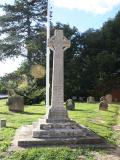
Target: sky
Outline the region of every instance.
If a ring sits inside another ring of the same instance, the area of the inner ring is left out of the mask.
[[[83,32],[89,29],[90,28],[99,29],[107,20],[112,18],[115,17],[115,16],[120,9],[120,0],[49,0],[51,1],[52,9],[52,21],[55,25],[56,22],[60,22],[64,24],[68,24],[72,27],[73,26],[77,27],[80,32]],[[6,73],[9,73],[15,70],[16,70],[23,60],[23,59],[19,57],[20,58],[12,60],[8,60],[4,63],[1,63],[0,61],[0,76],[2,76]],[[9,4],[13,4],[14,2],[14,0],[0,0],[0,4],[9,3]],[[0,11],[0,15],[4,14],[3,13],[1,9]]]

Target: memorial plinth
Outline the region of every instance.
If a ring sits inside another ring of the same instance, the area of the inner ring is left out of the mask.
[[[102,139],[93,132],[85,127],[69,119],[68,114],[65,108],[64,107],[64,59],[64,51],[68,48],[70,47],[70,42],[64,37],[63,32],[62,30],[56,30],[54,35],[49,41],[49,46],[50,48],[53,52],[53,66],[52,87],[52,93],[51,106],[48,110],[45,116],[37,122],[33,123],[33,125],[29,126],[24,126],[17,130],[13,143],[14,146],[27,147],[39,146],[48,145],[46,146],[53,145],[57,145],[78,144],[104,144],[104,140]]]

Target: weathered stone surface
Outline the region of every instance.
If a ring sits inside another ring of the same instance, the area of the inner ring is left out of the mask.
[[[33,135],[33,129],[34,129],[32,125],[24,126],[18,129],[17,128],[16,134],[12,143],[12,147],[16,148],[17,147],[35,147],[40,146],[57,145],[71,145],[75,144],[84,145],[82,144],[88,145],[86,144],[93,145],[106,145],[105,140],[98,136],[93,132],[89,130],[83,126],[76,124],[78,123],[73,122],[72,123],[75,128],[75,125],[77,129],[73,128],[75,129],[70,128],[70,129],[65,128],[63,129],[52,129],[50,134],[49,132],[48,134],[49,129],[47,130],[38,130],[39,137],[38,135],[36,136],[40,138],[34,138]],[[70,122],[70,126],[69,124],[65,124],[69,126],[69,127],[72,126]],[[64,124],[55,124],[61,126]],[[55,125],[54,123],[53,126]],[[51,123],[50,125],[52,125]],[[37,135],[37,132],[36,133]]]
[[[7,104],[9,107],[9,111],[16,112],[23,112],[24,110],[24,98],[23,97],[18,95],[16,95],[8,97],[8,101]]]
[[[75,104],[74,100],[70,99],[69,98],[66,102],[66,109],[69,110],[74,110],[75,108]]]
[[[6,127],[6,119],[0,119],[0,128]]]
[[[99,110],[107,111],[108,109],[108,105],[106,101],[101,101],[99,105]]]
[[[100,98],[99,110],[107,111],[108,109],[108,104],[106,99],[104,95],[103,97]]]
[[[68,121],[70,122],[62,123],[48,123],[44,124],[46,123],[40,124],[38,122],[38,127],[33,128],[33,137],[36,138],[63,138],[61,137],[65,138],[76,137],[82,136],[81,137],[88,136],[92,135],[91,136],[95,135],[94,133],[89,131],[88,129],[84,127],[79,125],[73,121]]]
[[[65,110],[64,105],[64,86],[63,88],[64,83],[64,79],[63,75],[64,75],[63,71],[64,63],[64,51],[68,48],[70,47],[70,41],[67,40],[65,36],[64,38],[63,31],[61,30],[55,30],[55,34],[54,35],[49,41],[49,46],[50,48],[53,52],[53,68],[52,85],[52,94],[51,103],[51,107],[48,113],[47,123],[54,122],[67,121],[68,117],[67,111]]]

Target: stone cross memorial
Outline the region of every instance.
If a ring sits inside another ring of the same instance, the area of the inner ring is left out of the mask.
[[[64,89],[63,91],[64,85],[64,51],[68,48],[70,47],[70,42],[64,37],[63,32],[62,30],[55,30],[55,34],[54,35],[49,41],[49,45],[50,49],[54,52],[53,55],[53,67],[52,88],[52,93],[51,106],[48,110],[45,116],[37,122],[34,122],[33,125],[23,126],[16,131],[16,134],[13,141],[13,145],[14,147],[18,146],[23,147],[44,146],[45,145],[49,146],[50,145],[54,145],[81,144],[104,144],[104,140],[102,139],[93,132],[85,127],[69,119],[66,109],[64,107]]]
[[[51,109],[49,111],[48,118],[48,122],[55,122],[64,121],[68,119],[67,111],[65,109],[63,105],[64,105],[64,92],[63,88],[64,82],[64,75],[63,71],[64,65],[64,51],[68,48],[70,47],[70,41],[67,40],[65,36],[64,38],[63,31],[61,30],[57,30],[56,29],[55,34],[49,41],[49,47],[53,52],[53,69],[52,86],[52,94],[51,105]]]

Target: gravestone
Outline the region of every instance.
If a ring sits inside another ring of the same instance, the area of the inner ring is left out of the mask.
[[[76,123],[76,122],[69,119],[67,111],[64,106],[64,85],[63,87],[64,81],[63,71],[64,69],[64,51],[68,48],[70,47],[70,42],[64,37],[63,32],[62,30],[55,30],[55,34],[49,41],[49,46],[52,50],[54,52],[53,61],[53,67],[52,88],[52,95],[51,106],[47,111],[46,116],[36,122],[33,123],[33,125],[24,126],[18,129],[15,136],[12,144],[15,146],[26,147],[42,146],[49,145],[53,145],[84,144],[104,144],[105,141],[98,136],[93,132],[85,127]]]
[[[112,95],[111,94],[107,94],[105,97],[106,100],[108,104],[112,103]]]
[[[0,128],[6,127],[6,119],[0,119]]]
[[[66,102],[66,109],[69,110],[74,110],[75,108],[75,103],[73,99],[68,99]]]
[[[105,97],[103,97],[105,96],[101,97],[101,100],[99,106],[99,110],[107,111],[108,109],[108,104]]]
[[[87,103],[95,103],[95,98],[91,96],[90,95],[87,99]]]
[[[9,111],[16,112],[24,112],[24,98],[21,96],[17,95],[13,95],[13,96],[8,97],[8,99],[7,106],[8,104]]]

